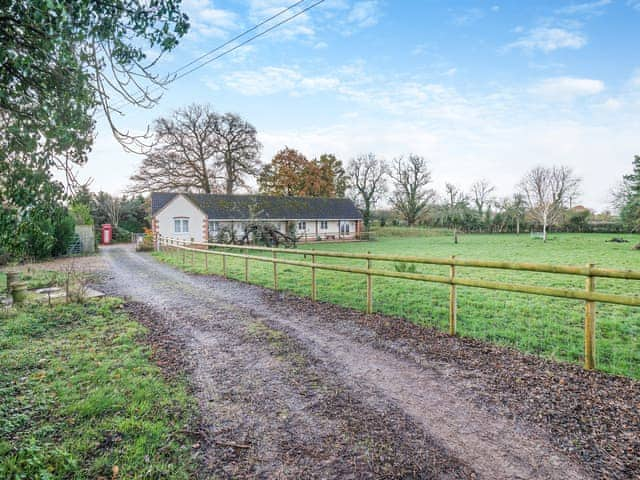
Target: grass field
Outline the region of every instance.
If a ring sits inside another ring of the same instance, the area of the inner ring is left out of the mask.
[[[34,304],[0,313],[0,479],[133,478],[192,478],[196,467],[190,441],[186,434],[195,408],[194,400],[188,395],[185,382],[178,378],[166,380],[150,358],[150,348],[140,342],[146,328],[133,321],[120,308],[119,299],[103,299],[85,304],[60,304],[50,307]],[[46,280],[45,276],[37,276],[35,283]]]
[[[640,270],[640,252],[630,248],[640,241],[639,235],[624,235],[629,243],[610,243],[611,234],[552,234],[546,244],[527,235],[476,235],[460,236],[460,244],[454,245],[450,236],[438,234],[420,237],[380,236],[377,241],[352,243],[319,243],[301,246],[298,251],[310,249],[439,257],[456,256],[469,259],[522,261],[556,264],[584,265],[591,262],[603,267]],[[563,361],[583,362],[583,336],[584,302],[505,292],[458,287],[458,331],[460,335],[483,339]],[[614,305],[597,304],[597,341],[596,356],[598,368],[608,372],[640,378],[640,309]],[[407,280],[374,278],[374,311],[403,317],[420,324],[432,325],[444,330],[448,329],[448,286]],[[366,301],[366,281],[363,275],[318,270],[317,275],[319,300],[364,310]],[[458,267],[457,276],[535,285],[584,288],[584,277]],[[310,269],[280,265],[279,270],[279,288],[303,296],[310,296]],[[597,279],[597,290],[607,292],[640,295],[640,282],[603,279]],[[250,261],[250,282],[269,287],[273,285],[272,264]],[[240,280],[244,279],[244,260],[228,258],[228,276]],[[204,254],[197,254],[191,265],[191,255],[187,252],[185,270],[204,274]],[[448,274],[448,266],[415,265],[417,273]],[[320,262],[365,266],[367,261],[318,258]],[[168,263],[182,266],[182,254],[155,254]],[[209,273],[221,273],[221,257],[209,256]],[[394,264],[387,262],[373,262],[373,268],[395,269]],[[292,259],[300,259],[300,255],[291,255]]]

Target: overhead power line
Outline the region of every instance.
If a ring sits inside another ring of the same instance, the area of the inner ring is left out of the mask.
[[[282,15],[308,0],[300,0],[298,1],[259,23],[237,35],[220,45],[212,49],[179,68],[171,74],[174,75],[212,54],[218,51],[251,32],[256,30],[267,23]]]
[[[289,22],[294,19],[303,14],[327,0],[317,0],[316,2],[306,7],[293,15],[284,19],[261,32],[250,37],[244,41],[227,50],[226,50],[221,53],[194,67],[186,72],[176,76],[172,81],[178,80],[191,73],[220,58],[232,52],[254,40],[265,35],[284,24]]]
[[[153,93],[170,84],[190,74],[246,45],[256,39],[263,36],[281,26],[293,20],[326,1],[327,0],[318,0],[297,12],[283,19],[264,30],[248,38],[242,42],[200,63],[200,61],[221,50],[250,33],[257,30],[261,27],[304,3],[307,0],[299,0],[280,11],[230,39],[187,63],[169,74],[168,77],[173,77],[162,86],[156,86],[147,93]],[[116,109],[126,106],[127,102],[123,102],[113,107]],[[196,65],[185,72],[179,73],[193,65]],[[99,112],[100,118],[105,115],[103,111]]]

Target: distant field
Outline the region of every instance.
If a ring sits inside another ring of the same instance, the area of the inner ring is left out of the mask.
[[[439,257],[456,256],[469,259],[524,261],[554,264],[584,265],[591,262],[603,267],[640,270],[640,251],[632,251],[631,246],[640,241],[640,235],[622,235],[629,243],[609,243],[612,234],[552,234],[546,244],[527,235],[461,235],[459,244],[454,245],[450,236],[425,233],[425,237],[380,236],[377,241],[353,243],[320,243],[302,246],[302,250],[316,249],[349,252],[362,252]],[[458,330],[460,335],[473,337],[511,346],[559,360],[581,362],[583,358],[583,336],[584,302],[488,290],[458,287]],[[597,360],[599,368],[608,372],[640,378],[640,308],[597,304]],[[405,280],[374,278],[374,310],[382,313],[403,317],[420,324],[437,326],[445,331],[448,324],[448,286]],[[317,271],[318,299],[364,310],[366,299],[366,281],[362,275],[323,271]],[[469,268],[458,268],[455,275],[525,284],[584,288],[584,277]],[[280,289],[310,297],[310,269],[280,265],[279,270]],[[596,287],[599,291],[640,295],[640,282],[598,279]],[[250,282],[272,288],[272,264],[250,261]],[[240,259],[228,259],[229,277],[242,280],[244,261]],[[204,255],[196,255],[195,264],[191,265],[188,253],[186,270],[204,273]],[[416,265],[416,272],[446,274],[449,267]],[[365,266],[365,261],[319,258],[320,262]],[[221,258],[209,256],[209,273],[221,273]],[[182,257],[157,254],[168,263],[182,265]],[[374,262],[373,268],[395,269],[391,262]]]

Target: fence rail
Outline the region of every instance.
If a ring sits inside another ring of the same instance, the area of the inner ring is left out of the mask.
[[[595,369],[595,328],[596,302],[630,306],[640,306],[640,296],[614,294],[595,291],[595,278],[607,278],[631,280],[640,280],[640,271],[600,268],[590,264],[583,267],[577,266],[461,259],[455,257],[439,258],[393,255],[344,253],[328,251],[287,249],[255,246],[193,242],[158,235],[156,243],[157,249],[174,248],[183,251],[183,264],[186,252],[205,254],[205,266],[209,255],[222,257],[223,276],[227,277],[226,257],[244,259],[244,281],[249,281],[249,260],[273,264],[273,287],[278,290],[278,264],[311,268],[311,296],[314,301],[317,296],[316,270],[324,270],[365,275],[367,280],[367,313],[372,313],[373,298],[372,277],[383,277],[444,284],[450,285],[449,300],[449,333],[455,336],[457,328],[457,313],[456,286],[460,286],[546,296],[585,301],[584,338],[584,369]],[[483,268],[581,276],[585,278],[585,289],[550,287],[456,277],[457,267]],[[371,268],[373,261],[423,264],[449,266],[449,275],[433,275]],[[366,260],[366,268],[317,262],[317,257],[357,260]],[[311,262],[281,258],[277,254],[311,256]],[[272,256],[253,255],[248,252],[269,252]],[[228,250],[241,250],[243,253],[234,253]]]

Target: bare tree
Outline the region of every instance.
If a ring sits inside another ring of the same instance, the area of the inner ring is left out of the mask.
[[[363,212],[363,217],[365,228],[369,228],[371,220],[371,210],[380,197],[386,190],[386,175],[388,171],[388,167],[382,159],[378,159],[373,153],[369,153],[360,155],[350,161],[347,170],[350,180],[352,197],[361,208]]]
[[[138,170],[131,178],[134,183],[133,190],[137,193],[156,190],[163,191],[192,191],[211,193],[219,190],[218,179],[219,179],[215,156],[218,152],[218,141],[216,131],[219,117],[208,105],[192,105],[175,111],[171,118],[159,118],[154,125],[156,144],[146,156]]]
[[[417,155],[410,154],[407,158],[401,157],[394,159],[390,175],[394,182],[395,189],[391,198],[391,202],[393,206],[407,222],[408,226],[413,226],[426,209],[429,203],[435,197],[435,192],[427,187],[431,180],[431,173],[424,158]]]
[[[543,241],[546,242],[548,226],[556,222],[560,216],[568,198],[577,195],[579,185],[581,180],[573,174],[571,168],[564,166],[543,167],[539,166],[529,171],[521,181],[519,186],[526,199],[531,217],[543,226]]]
[[[258,173],[260,164],[259,159],[262,146],[258,140],[255,127],[235,114],[228,113],[218,117],[215,123],[215,134],[217,138],[217,144],[216,165],[224,172],[225,190],[226,194],[232,194],[238,186],[245,186],[245,177],[254,176]]]
[[[444,210],[444,221],[452,227],[453,231],[453,240],[456,245],[458,242],[458,227],[463,220],[467,206],[467,198],[462,190],[453,184],[447,182],[445,185],[446,208]]]
[[[445,195],[448,207],[452,208],[457,204],[461,202],[465,201],[466,198],[462,190],[453,184],[447,182],[445,185]]]
[[[495,187],[486,179],[482,179],[475,182],[471,185],[471,196],[475,204],[478,211],[478,214],[482,217],[484,210],[484,206],[489,202],[491,198],[491,194],[495,191]]]

